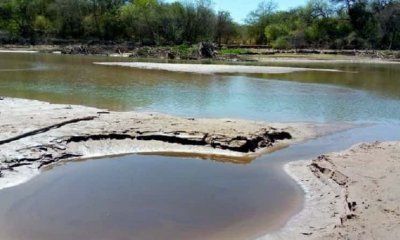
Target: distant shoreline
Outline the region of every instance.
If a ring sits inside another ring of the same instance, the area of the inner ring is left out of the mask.
[[[0,53],[47,53],[73,55],[86,55],[118,57],[137,59],[181,60],[202,61],[206,60],[215,61],[259,63],[366,63],[389,64],[400,64],[400,51],[374,50],[343,50],[321,49],[291,49],[281,50],[265,48],[255,48],[255,46],[235,48],[224,48],[216,51],[216,55],[212,58],[202,58],[197,54],[180,52],[188,50],[179,50],[177,46],[134,47],[125,45],[99,45],[75,44],[73,45],[0,45]]]

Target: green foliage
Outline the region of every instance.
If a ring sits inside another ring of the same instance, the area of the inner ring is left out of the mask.
[[[291,43],[290,45],[288,37],[282,36],[280,37],[279,37],[271,43],[272,48],[277,49],[287,49],[291,48]]]
[[[197,49],[196,47],[191,46],[187,44],[182,44],[180,45],[174,46],[172,50],[183,59],[185,59],[189,58],[196,53]]]
[[[7,22],[2,24],[2,29],[3,29],[8,33],[10,38],[13,39],[17,39],[19,36],[20,30],[19,25],[15,20],[11,20]]]
[[[174,46],[173,50],[177,52],[182,55],[190,54],[192,50],[192,49],[189,45],[185,44],[181,44],[181,45]]]
[[[265,36],[265,28],[268,24],[272,23],[272,17],[276,14],[273,12],[277,9],[277,5],[274,1],[270,0],[265,0],[261,2],[260,2],[256,10],[251,12],[248,16],[246,20],[246,21],[248,25],[248,29],[249,35],[256,44],[262,44],[266,43],[267,40]]]
[[[168,2],[161,0],[0,0],[0,41],[29,41],[33,43],[53,38],[84,40],[97,40],[128,41],[144,45],[179,45],[175,50],[183,53],[194,51],[189,45],[203,41],[213,41],[219,44],[237,43],[252,44],[267,44],[275,48],[301,48],[306,47],[329,48],[355,48],[400,49],[400,0],[309,0],[304,6],[284,11],[277,11],[277,4],[271,0],[264,0],[248,16],[245,24],[240,25],[234,22],[229,12],[225,11],[214,12],[211,0],[199,0]],[[222,50],[227,54],[239,54],[240,50]]]
[[[226,55],[238,55],[247,54],[251,53],[246,49],[238,48],[226,48],[228,49],[224,49],[220,50],[220,53]]]
[[[51,27],[51,23],[49,19],[44,16],[40,15],[37,15],[33,23],[33,24],[35,31],[40,33],[41,34],[46,34],[50,31]]]
[[[227,43],[233,38],[237,36],[238,35],[238,31],[237,27],[232,18],[229,12],[223,11],[219,11],[217,15],[217,18],[215,30],[216,31],[215,36],[215,40],[218,44]]]
[[[268,42],[272,42],[276,40],[281,37],[286,36],[289,34],[289,31],[287,30],[285,25],[281,24],[269,24],[265,29],[265,35]]]

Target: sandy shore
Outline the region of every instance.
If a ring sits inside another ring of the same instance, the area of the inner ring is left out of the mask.
[[[311,161],[299,161],[290,163],[285,166],[285,171],[301,184],[306,193],[306,201],[304,209],[296,216],[281,230],[259,239],[336,239],[355,239],[359,240],[386,239],[397,239],[400,235],[400,191],[397,186],[400,181],[400,142],[390,142],[380,143],[376,142],[371,144],[359,144],[346,151],[321,156]]]
[[[347,57],[339,58],[342,56],[337,56],[329,58],[324,58],[324,56],[308,56],[286,57],[282,57],[260,56],[252,56],[247,59],[261,63],[292,63],[297,64],[301,63],[305,64],[310,63],[335,64],[343,64],[347,63],[354,64],[400,64],[400,60],[389,60],[377,58],[373,58],[351,57]]]
[[[331,125],[302,123],[269,123],[237,120],[231,119],[204,119],[182,118],[156,113],[126,112],[113,112],[106,110],[81,106],[61,105],[37,101],[8,98],[3,98],[0,102],[0,188],[13,186],[27,180],[39,172],[40,168],[49,164],[63,160],[98,157],[132,153],[145,153],[166,152],[185,153],[206,155],[214,159],[243,164],[248,163],[258,155],[284,147],[288,145],[328,133],[346,129],[352,126],[342,124],[335,126]]]
[[[0,98],[0,189],[17,185],[40,173],[40,168],[59,161],[133,153],[142,153],[169,152],[206,155],[224,161],[240,164],[245,164],[258,155],[301,141],[348,128],[344,125],[321,125],[297,123],[269,123],[237,120],[233,119],[204,119],[182,118],[156,113],[126,112],[113,112],[102,109],[79,106],[54,104],[38,101],[8,98]],[[400,190],[395,186],[400,180],[400,142],[387,142],[385,143],[360,144],[342,152],[323,155],[313,160],[296,161],[285,165],[285,171],[302,186],[306,194],[305,208],[287,223],[286,227],[259,239],[396,239],[400,234]]]
[[[321,69],[305,68],[283,67],[256,66],[236,65],[203,64],[181,64],[159,63],[132,62],[95,62],[94,64],[110,66],[116,66],[136,68],[177,72],[183,72],[203,74],[223,74],[236,73],[259,74],[278,74],[295,72],[314,71],[339,72],[339,70],[331,69]]]

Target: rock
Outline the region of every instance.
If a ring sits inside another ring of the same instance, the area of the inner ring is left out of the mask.
[[[208,42],[202,42],[200,43],[199,44],[199,56],[202,58],[211,58],[215,57],[217,53],[216,50],[217,48],[215,44]]]

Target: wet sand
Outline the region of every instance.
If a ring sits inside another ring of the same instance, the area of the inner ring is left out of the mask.
[[[336,125],[297,123],[269,123],[228,119],[204,119],[182,118],[156,113],[126,112],[113,112],[101,109],[79,106],[50,104],[45,102],[6,98],[0,101],[0,168],[1,172],[0,183],[0,188],[14,186],[27,180],[39,172],[40,167],[62,160],[89,158],[134,153],[174,152],[234,157],[226,159],[235,162],[243,156],[246,160],[271,151],[330,132],[335,132],[352,126],[346,125]]]
[[[0,130],[0,188],[14,186],[28,180],[39,173],[40,168],[62,160],[80,159],[141,152],[175,152],[192,153],[230,157],[235,161],[247,160],[269,151],[331,132],[340,131],[350,126],[334,126],[293,123],[269,123],[245,121],[230,119],[205,119],[181,118],[155,113],[121,112],[113,112],[101,109],[78,106],[49,104],[45,102],[8,98],[0,98]],[[287,223],[285,227],[260,239],[395,239],[399,235],[400,205],[400,193],[395,186],[400,180],[400,142],[386,142],[384,143],[361,144],[342,152],[323,155],[313,160],[298,161],[287,164],[285,169],[303,188],[306,193],[306,200],[304,209]]]
[[[297,72],[313,71],[334,72],[340,72],[340,70],[330,69],[299,68],[291,67],[276,67],[256,66],[234,65],[200,64],[180,64],[158,63],[131,62],[130,62],[96,62],[93,64],[108,66],[115,66],[128,67],[142,69],[157,70],[177,72],[182,72],[204,74],[227,74],[231,73],[254,74],[277,74]]]
[[[359,144],[345,151],[320,156],[312,161],[308,160],[292,162],[286,165],[285,169],[303,188],[306,193],[306,201],[304,209],[288,223],[283,229],[261,238],[266,240],[273,239],[355,239],[363,240],[382,239],[397,239],[400,234],[400,191],[397,186],[400,181],[400,142],[377,142],[369,144],[365,143]]]

